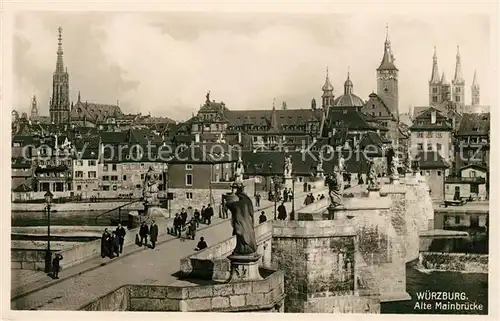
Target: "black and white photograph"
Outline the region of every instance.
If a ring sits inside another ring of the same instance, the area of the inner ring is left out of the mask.
[[[1,103],[11,114],[10,149],[4,141],[4,158],[10,152],[10,202],[3,202],[5,224],[10,226],[10,269],[10,313],[45,311],[179,312],[434,315],[489,315],[496,309],[491,288],[498,267],[490,261],[490,229],[498,236],[497,224],[490,225],[490,189],[494,175],[490,175],[492,114],[498,113],[497,3],[477,3],[478,10],[433,10],[430,3],[416,12],[391,9],[391,3],[379,2],[385,10],[370,10],[359,3],[356,10],[334,10],[345,4],[332,2],[327,12],[287,11],[284,1],[277,11],[227,10],[155,10],[152,4],[145,10],[49,10],[18,10],[11,13],[11,31],[2,34],[10,39],[12,56],[3,56],[3,76],[11,71],[9,101]],[[491,248],[498,253],[494,239]]]

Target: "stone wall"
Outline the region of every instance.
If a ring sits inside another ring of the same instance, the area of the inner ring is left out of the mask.
[[[94,301],[83,306],[78,310],[95,311],[167,311],[202,312],[283,312],[283,302],[285,294],[283,280],[283,272],[260,268],[262,280],[233,283],[218,283],[206,285],[172,286],[140,285],[130,285],[124,286]]]
[[[96,202],[60,203],[62,204],[54,203],[52,205],[52,211],[62,212],[81,211],[102,211],[111,210],[131,202],[127,200],[127,201]],[[45,211],[46,203],[11,203],[11,212],[41,212]],[[133,204],[128,205],[122,208],[123,211],[132,210],[143,210],[144,207],[142,203],[138,202]]]
[[[44,249],[11,249],[11,268],[16,269],[39,270],[44,270],[45,266],[45,262],[46,250]],[[57,251],[51,251],[53,253]]]
[[[227,258],[232,252],[236,245],[236,239],[234,236],[207,248],[181,259],[181,272],[184,277],[193,277],[212,280],[217,280],[224,281],[228,279],[230,275],[230,262]],[[271,248],[272,226],[272,221],[267,221],[255,227],[255,233],[258,247],[257,252],[261,254],[260,265],[265,266],[270,266],[271,262]]]
[[[437,252],[421,252],[419,256],[419,262],[425,269],[429,269],[437,271],[451,271],[458,272],[481,273],[488,273],[488,254],[482,254],[459,253]]]
[[[273,227],[272,252],[272,265],[285,272],[285,287],[286,291],[285,312],[306,312],[306,304],[308,296],[315,295],[320,297],[341,295],[354,292],[355,288],[354,260],[355,250],[355,232],[351,227],[336,221],[275,221]]]

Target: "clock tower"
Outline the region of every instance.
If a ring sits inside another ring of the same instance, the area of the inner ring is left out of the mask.
[[[386,38],[384,45],[384,52],[382,60],[379,67],[377,69],[377,94],[383,101],[395,118],[399,121],[398,96],[398,70],[394,63],[395,59],[391,49],[391,43],[388,34],[388,27],[386,26],[387,31]]]

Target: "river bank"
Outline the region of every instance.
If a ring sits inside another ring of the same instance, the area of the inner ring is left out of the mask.
[[[121,209],[126,210],[143,210],[144,206],[141,202],[134,203],[127,205],[125,205],[131,202],[129,200],[125,201],[96,202],[82,202],[62,203],[60,204],[56,203],[52,204],[51,208],[51,212],[59,212],[96,211],[102,211],[111,210],[121,206],[125,206]],[[11,203],[11,212],[15,213],[18,212],[44,212],[46,207],[46,203]]]

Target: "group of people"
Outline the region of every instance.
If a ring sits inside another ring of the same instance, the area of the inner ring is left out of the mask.
[[[314,193],[311,193],[307,194],[304,201],[304,205],[306,205],[306,206],[315,202],[316,200],[313,194]],[[323,197],[324,199],[324,194]]]
[[[117,258],[123,251],[124,237],[125,239],[126,232],[125,228],[119,223],[118,226],[115,230],[110,233],[106,227],[101,238],[101,257],[103,258],[105,257],[114,258],[116,254]]]
[[[140,239],[136,240],[137,245],[142,246],[148,246],[148,236],[151,243],[151,248],[154,249],[156,245],[157,240],[159,231],[158,230],[158,226],[153,219],[150,226],[147,225],[146,221],[143,221],[140,226],[139,231],[139,238]]]
[[[271,201],[277,201],[290,202],[292,201],[294,197],[293,192],[291,188],[284,188],[282,192],[280,193],[273,190],[268,191],[268,200]],[[256,200],[257,206],[260,206],[260,195],[258,200],[256,195]]]

